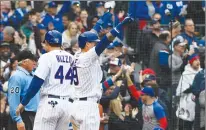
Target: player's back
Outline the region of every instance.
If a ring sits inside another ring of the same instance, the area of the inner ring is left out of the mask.
[[[75,85],[75,95],[77,98],[86,97],[93,97],[100,98],[102,94],[100,81],[101,83],[103,73],[102,72],[99,61],[99,57],[96,53],[95,51],[95,47],[86,52],[77,52],[75,55],[76,64],[78,76],[79,83],[76,87]]]
[[[52,94],[50,95],[67,96],[71,96],[71,95],[74,91],[74,85],[75,77],[74,73],[77,71],[73,70],[73,65],[74,63],[73,56],[69,53],[65,51],[61,50],[54,50],[52,51],[47,53],[41,56],[38,62],[40,62],[44,63],[42,66],[42,63],[34,74],[40,78],[45,79],[44,83],[42,86],[41,90],[41,94],[45,95]]]

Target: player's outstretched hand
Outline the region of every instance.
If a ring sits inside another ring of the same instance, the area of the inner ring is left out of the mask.
[[[17,123],[17,130],[26,130],[25,127],[25,126],[24,122],[19,122],[21,123]]]
[[[108,25],[108,21],[109,23],[112,19],[112,14],[108,11],[107,13],[106,11],[100,19],[104,22],[103,23],[102,27],[105,28],[109,27],[108,26],[107,23]]]
[[[132,111],[132,118],[135,118],[138,113],[138,108],[133,108]]]
[[[24,108],[25,107],[21,104],[20,103],[16,110],[16,115],[19,116],[22,111],[23,113]]]

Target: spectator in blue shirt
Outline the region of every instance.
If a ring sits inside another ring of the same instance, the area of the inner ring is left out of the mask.
[[[152,16],[155,12],[158,12],[158,8],[156,4],[154,4],[156,3],[149,0],[146,1],[133,1],[129,2],[129,13],[132,14],[133,17],[136,18],[140,19],[140,20],[144,19],[142,20],[150,20]]]
[[[25,109],[26,110],[22,112],[21,116],[17,116],[16,113],[16,109],[21,100],[25,95],[33,77],[32,72],[33,68],[34,69],[36,62],[36,58],[30,51],[24,50],[20,52],[17,57],[18,57],[19,67],[18,65],[17,69],[10,78],[9,80],[8,87],[8,100],[10,107],[10,114],[12,118],[16,123],[17,129],[20,130],[32,130],[36,111],[37,111],[37,109],[39,101],[39,93],[37,93],[35,97],[30,101],[28,105],[26,105]]]
[[[177,15],[178,14],[174,11],[178,8],[177,7],[174,1],[165,1],[161,2],[161,4],[159,10],[160,15],[161,13],[161,24],[167,24],[172,20],[174,20]]]
[[[65,1],[60,11],[57,14],[57,9],[58,5],[54,2],[52,1],[48,3],[48,11],[43,19],[42,24],[44,24],[44,26],[48,27],[49,30],[55,29],[59,31],[59,32],[63,32],[64,31],[64,27],[62,23],[62,15],[66,12],[70,10],[70,6],[71,2],[67,1]]]
[[[194,48],[195,48],[201,44],[204,44],[204,45],[201,46],[203,46],[206,44],[204,43],[206,42],[201,42],[201,40],[198,40],[196,36],[194,35],[195,31],[195,27],[194,23],[192,19],[186,19],[185,22],[184,28],[185,32],[181,34],[182,37],[188,41],[188,49],[191,49],[191,44],[193,49]]]
[[[18,7],[14,12],[12,16],[10,18],[12,22],[12,26],[13,25],[15,29],[19,29],[19,24],[20,26],[21,22],[26,14],[28,13],[28,11],[26,7],[27,7],[27,2],[25,1],[19,1],[18,3]]]

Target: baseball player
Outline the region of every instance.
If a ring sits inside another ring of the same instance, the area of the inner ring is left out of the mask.
[[[99,39],[97,34],[101,31],[101,27],[106,21],[102,17],[101,19],[97,21],[97,23],[91,31],[88,31],[83,33],[79,36],[78,43],[81,50],[75,53],[75,61],[78,75],[79,83],[75,88],[74,102],[72,108],[71,119],[74,120],[75,124],[79,124],[80,130],[97,130],[99,129],[100,121],[99,111],[97,102],[101,97],[102,93],[101,89],[101,85],[100,83],[102,79],[102,71],[98,60],[100,55],[104,50],[113,40],[120,32],[119,30],[127,23],[131,22],[133,18],[127,17],[113,29],[103,37],[101,41]],[[104,16],[109,15],[110,15],[108,11]]]
[[[61,49],[62,37],[61,33],[55,30],[51,30],[53,31],[48,31],[45,35],[44,45],[44,49],[48,52],[41,56],[38,62],[38,66],[35,72],[35,75],[31,82],[29,89],[21,102],[18,107],[16,112],[18,115],[24,107],[32,98],[41,87],[41,93],[39,107],[38,107],[33,130],[68,130],[70,108],[73,101],[71,98],[74,88],[73,86],[78,84],[76,69],[73,65],[74,61],[73,60],[73,56],[69,53]]]

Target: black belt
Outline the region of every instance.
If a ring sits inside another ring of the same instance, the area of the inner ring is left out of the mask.
[[[52,95],[48,95],[48,98],[55,98],[60,99],[61,97],[61,96]],[[67,100],[72,103],[74,102],[74,100],[70,98]],[[62,98],[64,101],[64,97],[62,97]]]
[[[82,97],[84,98],[78,98],[80,102],[81,101],[87,101],[89,99],[86,97]],[[95,102],[98,103],[99,103],[99,101]]]

